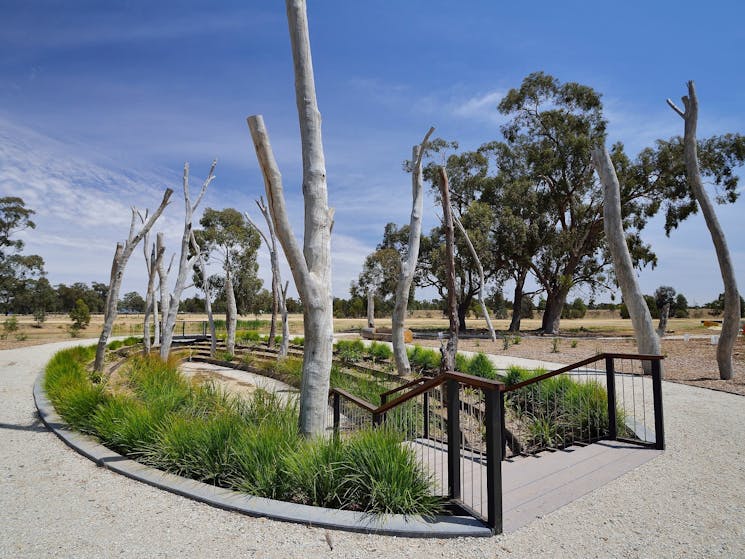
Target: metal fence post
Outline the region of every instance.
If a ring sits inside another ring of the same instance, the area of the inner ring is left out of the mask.
[[[655,428],[655,448],[661,450],[665,450],[664,425],[664,421],[662,395],[662,388],[661,379],[662,373],[660,360],[654,360],[652,363],[652,378],[654,406]]]
[[[339,434],[340,420],[340,395],[334,391],[333,396],[333,429],[334,437],[338,438]]]
[[[425,392],[423,395],[423,435],[424,439],[429,439],[429,392]]]
[[[450,499],[460,498],[461,494],[460,449],[460,438],[459,415],[460,410],[459,393],[459,385],[458,381],[450,379],[447,382],[447,421],[448,453],[448,495]]]
[[[501,534],[503,530],[502,487],[502,474],[501,470],[503,455],[503,423],[504,393],[498,390],[484,390],[486,409],[486,458],[487,480],[487,521],[489,526],[495,534]]]
[[[616,440],[618,436],[616,406],[615,378],[614,357],[606,357],[606,380],[607,396],[608,418],[608,438],[611,440]]]

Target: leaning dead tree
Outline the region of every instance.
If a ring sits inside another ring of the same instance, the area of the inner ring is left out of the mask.
[[[244,213],[248,223],[258,231],[269,251],[272,274],[272,313],[268,346],[273,347],[276,334],[276,325],[277,313],[281,315],[283,334],[279,355],[282,357],[286,356],[289,342],[286,325],[287,318],[286,307],[286,289],[283,290],[275,230],[269,210],[262,196],[255,201],[266,222],[269,236],[267,237],[258,225],[252,221],[249,215]]]
[[[713,206],[704,187],[699,166],[696,135],[698,114],[698,102],[694,82],[688,81],[688,95],[682,97],[684,110],[679,109],[669,98],[666,103],[684,120],[684,156],[688,183],[701,209],[715,249],[724,286],[724,301],[722,329],[717,349],[717,361],[721,380],[731,380],[734,374],[733,351],[740,324],[740,299],[732,260],[723,231],[720,225]]]
[[[212,286],[206,270],[205,255],[199,246],[192,230],[190,237],[191,255],[197,255],[195,267],[201,277],[202,288],[205,298],[205,311],[207,315],[210,334],[210,356],[214,357],[216,354],[216,331],[212,307]]]
[[[484,317],[486,322],[490,337],[492,341],[496,342],[496,336],[487,307],[484,300],[483,293],[485,286],[485,276],[482,264],[470,239],[466,231],[459,218],[453,215],[453,221],[463,236],[473,259],[477,267],[479,275],[479,288],[477,293],[477,297]]]
[[[168,283],[168,277],[172,267],[175,254],[172,254],[167,268],[163,259],[157,262],[156,269],[158,275],[161,318],[155,325],[154,345],[160,345],[162,342],[162,331],[169,309],[168,298],[169,300]],[[164,233],[160,232],[156,236],[156,252],[163,250],[165,251]]]
[[[183,190],[185,205],[185,212],[184,227],[181,244],[178,273],[174,288],[168,299],[168,311],[163,310],[162,342],[160,349],[161,359],[166,360],[170,353],[181,295],[186,286],[187,277],[199,258],[200,252],[190,253],[191,240],[193,233],[193,214],[199,205],[206,192],[208,186],[214,179],[214,171],[217,161],[214,159],[207,177],[204,181],[196,201],[191,201],[189,187],[189,164],[185,162],[183,176]]]
[[[639,352],[648,355],[660,355],[660,343],[653,324],[650,312],[636,278],[623,227],[619,182],[611,159],[604,145],[593,148],[591,155],[593,163],[604,189],[603,217],[605,234],[611,255],[615,274],[631,319]]]
[[[439,179],[438,184],[441,196],[441,202],[443,210],[443,225],[446,243],[446,273],[448,297],[447,302],[447,312],[449,320],[449,335],[445,345],[441,350],[442,356],[440,368],[440,372],[455,371],[455,357],[457,353],[459,324],[457,313],[456,280],[454,250],[455,251],[453,218],[450,200],[448,176],[445,167],[439,166]]]
[[[427,142],[435,129],[431,127],[425,135],[421,143],[412,149],[412,208],[410,217],[409,234],[406,258],[402,256],[400,270],[396,288],[395,301],[392,316],[392,346],[398,374],[404,376],[411,374],[411,369],[406,350],[404,338],[404,323],[406,315],[409,297],[418,259],[421,236],[423,201],[422,161]]]
[[[158,343],[159,331],[159,326],[157,298],[155,295],[155,284],[158,268],[165,252],[165,247],[158,248],[154,242],[148,253],[149,241],[149,232],[144,238],[143,249],[148,277],[145,311],[143,322],[143,354],[146,356],[150,354],[151,348],[150,325],[152,321],[155,325],[155,333],[154,337],[155,343]],[[140,216],[142,222],[144,223],[147,217],[147,213],[144,217]]]
[[[326,176],[321,130],[321,119],[316,97],[305,0],[286,0],[288,22],[294,65],[296,100],[300,126],[303,168],[302,186],[305,209],[303,244],[302,249],[291,227],[286,207],[281,177],[262,116],[251,116],[247,120],[264,180],[268,204],[277,235],[291,268],[296,286],[303,302],[304,328],[304,354],[300,400],[299,430],[306,436],[321,435],[325,428],[333,342],[333,323],[331,285],[331,253],[330,240],[333,223],[333,210],[328,207]]]
[[[281,279],[279,267],[279,260],[277,251],[276,236],[269,212],[263,197],[261,197],[255,201],[266,222],[269,234],[268,238],[263,231],[251,218],[247,212],[244,213],[246,220],[259,234],[263,240],[270,255],[270,262],[272,273],[272,311],[268,344],[269,347],[273,347],[276,334],[276,325],[277,315],[279,311],[279,299],[281,295]]]
[[[136,232],[136,224],[138,213],[136,209],[132,208],[132,214],[128,238],[125,242],[117,244],[112,264],[109,286],[104,311],[104,323],[102,332],[99,338],[94,365],[94,371],[99,372],[103,371],[105,349],[117,315],[117,305],[124,272],[129,259],[137,245],[150,230],[156,221],[164,211],[173,192],[171,188],[166,188],[161,203],[157,209],[142,225],[140,229]]]

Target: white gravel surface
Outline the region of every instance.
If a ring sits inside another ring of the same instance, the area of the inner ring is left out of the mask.
[[[64,445],[58,438],[45,430],[35,414],[32,392],[33,382],[54,351],[80,341],[0,351],[0,557],[144,557],[347,557],[474,557],[605,557],[745,557],[745,399],[740,396],[664,382],[667,451],[660,457],[513,534],[488,539],[418,540],[338,532],[248,517],[219,510],[150,487],[99,468]]]

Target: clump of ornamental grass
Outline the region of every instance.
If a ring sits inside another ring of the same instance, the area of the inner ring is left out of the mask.
[[[96,436],[109,447],[136,460],[175,474],[223,487],[244,491],[254,495],[302,503],[370,512],[433,515],[441,510],[441,500],[432,495],[432,480],[422,470],[413,451],[402,444],[401,435],[389,429],[373,429],[356,433],[345,439],[329,438],[306,439],[298,432],[298,402],[259,389],[246,401],[211,384],[195,386],[179,373],[175,362],[164,363],[155,357],[133,357],[122,370],[129,391],[112,394],[107,392],[104,385],[91,383],[86,367],[94,353],[76,348],[58,353],[49,363],[44,383],[48,395],[60,414],[71,426]],[[281,366],[298,375],[302,361],[288,361]]]

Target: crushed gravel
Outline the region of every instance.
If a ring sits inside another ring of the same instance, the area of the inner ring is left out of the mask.
[[[415,540],[337,532],[245,516],[216,509],[150,487],[99,468],[70,449],[42,426],[35,414],[31,386],[50,356],[58,349],[81,342],[77,341],[0,351],[0,557],[230,557],[339,557],[350,558],[389,557],[604,557],[745,557],[745,400],[741,396],[664,382],[667,451],[660,457],[514,533],[489,539]]]

